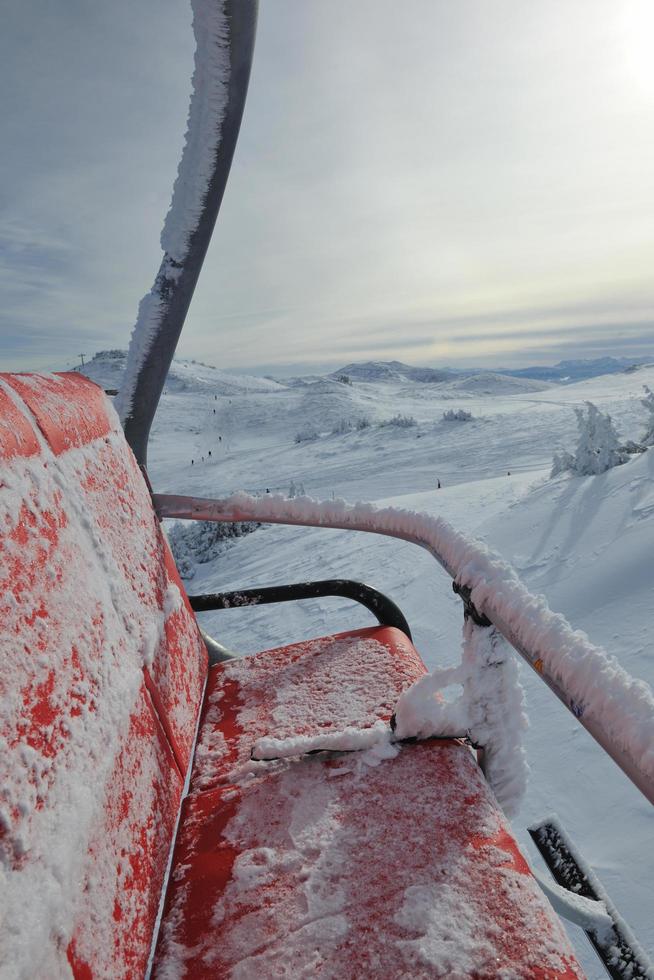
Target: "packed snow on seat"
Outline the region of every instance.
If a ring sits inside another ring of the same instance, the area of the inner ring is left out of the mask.
[[[305,642],[221,665],[210,672],[207,707],[201,725],[186,814],[180,832],[180,853],[154,971],[155,978],[227,975],[244,978],[263,976],[373,976],[385,971],[394,976],[530,976],[543,967],[549,976],[576,976],[564,935],[507,832],[506,824],[469,749],[457,742],[421,742],[397,749],[378,765],[360,764],[359,754],[296,756],[309,748],[367,749],[360,756],[388,743],[388,716],[401,691],[424,672],[408,645],[401,657],[374,641],[356,636]],[[289,757],[266,762],[250,761],[251,746],[282,747]],[[279,733],[278,742],[266,740],[270,730]]]

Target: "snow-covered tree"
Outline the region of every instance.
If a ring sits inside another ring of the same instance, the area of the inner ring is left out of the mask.
[[[396,415],[381,423],[382,426],[387,426],[401,428],[409,428],[417,425],[417,421],[413,416],[403,415],[401,413],[397,413]]]
[[[168,539],[182,579],[189,580],[195,576],[195,565],[212,562],[236,538],[255,531],[261,525],[251,522],[218,523],[207,521],[195,521],[189,524],[175,523],[168,533]]]
[[[577,475],[596,475],[624,462],[629,458],[620,444],[618,435],[610,415],[603,413],[591,402],[586,402],[586,409],[574,408],[579,434],[575,455],[565,452],[554,456],[551,474],[553,476],[568,469]]]
[[[601,473],[624,461],[620,449],[618,435],[610,415],[602,413],[592,402],[586,402],[586,412],[579,408],[575,409],[579,433],[575,456],[575,470],[580,475],[593,475]]]
[[[472,419],[473,417],[471,412],[461,409],[450,409],[443,412],[443,421],[467,421]]]

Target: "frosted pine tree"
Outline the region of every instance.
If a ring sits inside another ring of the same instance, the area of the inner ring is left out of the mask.
[[[579,434],[575,453],[563,452],[554,455],[551,473],[552,477],[566,471],[582,476],[600,474],[613,467],[625,462],[628,457],[626,448],[620,445],[618,435],[610,415],[603,413],[592,402],[586,402],[586,409],[574,408]],[[652,440],[654,445],[654,395],[652,395]]]
[[[602,413],[592,402],[586,402],[586,413],[580,408],[575,409],[579,434],[574,460],[574,471],[579,475],[597,475],[624,461],[620,449],[618,435],[610,415]]]

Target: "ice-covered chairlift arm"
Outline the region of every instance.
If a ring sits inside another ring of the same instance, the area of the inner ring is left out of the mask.
[[[128,442],[140,465],[146,465],[149,432],[210,241],[225,190],[241,124],[252,64],[259,0],[193,0],[194,26],[197,47],[187,136],[171,205],[161,237],[164,255],[152,289],[141,302],[128,353],[126,367],[116,404]]]
[[[465,537],[440,518],[393,508],[378,508],[368,504],[349,505],[343,501],[318,502],[303,498],[288,499],[274,495],[257,498],[241,493],[222,500],[154,493],[153,502],[159,517],[224,522],[252,521],[372,532],[397,538],[426,548],[458,585],[467,586],[477,612],[483,613],[653,805],[654,801],[654,695],[644,682],[634,680],[600,648],[591,644],[585,634],[573,630],[563,617],[551,611],[543,598],[529,593],[508,564],[480,544]]]

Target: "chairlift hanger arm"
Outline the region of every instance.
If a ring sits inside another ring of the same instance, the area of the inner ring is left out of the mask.
[[[228,45],[229,61],[227,101],[222,116],[222,106],[212,107],[215,118],[210,119],[205,127],[207,137],[219,127],[220,137],[201,213],[190,236],[185,257],[180,266],[165,253],[149,299],[156,301],[155,323],[150,324],[151,337],[146,340],[147,352],[144,356],[138,354],[139,342],[131,344],[125,374],[132,390],[127,392],[122,414],[125,436],[140,465],[147,465],[147,447],[150,429],[209,245],[226,186],[240,128],[248,87],[254,48],[259,0],[205,0],[222,6],[228,27]],[[175,268],[175,276],[168,274],[172,263]],[[132,378],[132,368],[137,374]]]

